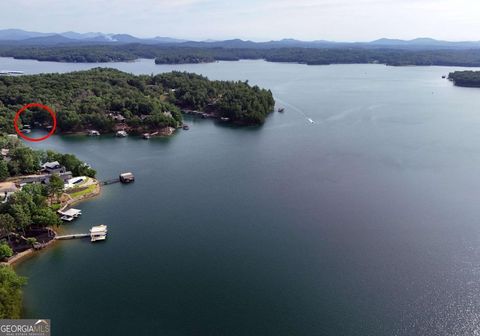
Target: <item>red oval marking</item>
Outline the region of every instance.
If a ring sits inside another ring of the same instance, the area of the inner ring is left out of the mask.
[[[56,116],[54,111],[48,106],[37,103],[31,103],[24,106],[18,110],[14,118],[14,127],[18,135],[22,138],[28,141],[35,142],[39,142],[47,139],[56,132],[57,121]],[[51,115],[53,122],[52,128],[50,132],[46,135],[42,137],[38,138],[32,138],[27,136],[21,132],[18,126],[18,120],[21,114],[28,109],[34,107],[40,108],[47,111]]]

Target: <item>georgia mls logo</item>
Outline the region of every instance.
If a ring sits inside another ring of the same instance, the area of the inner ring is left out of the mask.
[[[51,327],[50,324],[50,320],[41,319],[37,320],[29,319],[20,319],[16,320],[0,320],[0,336],[50,336]]]

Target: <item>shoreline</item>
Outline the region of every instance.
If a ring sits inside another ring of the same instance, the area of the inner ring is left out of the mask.
[[[39,249],[34,249],[33,247],[29,249],[12,256],[8,261],[0,263],[3,265],[7,265],[13,267],[18,266],[22,262],[34,256],[38,253],[40,253],[44,250],[54,246],[57,241],[55,238],[61,232],[63,228],[61,226],[54,229],[52,228],[47,228],[53,231],[55,235],[53,239],[46,243]],[[86,195],[82,195],[80,198],[67,201],[65,205],[62,206],[62,208],[68,207],[97,197],[101,195],[102,187],[101,189],[101,184],[97,179],[97,185],[95,189],[92,193]]]

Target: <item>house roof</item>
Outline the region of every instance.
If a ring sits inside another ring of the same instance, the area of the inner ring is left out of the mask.
[[[46,168],[53,169],[61,167],[60,163],[58,161],[55,161],[51,162],[47,162],[41,167]]]
[[[76,216],[81,215],[81,210],[75,209],[72,208],[72,209],[67,210],[62,212],[58,212],[62,215],[63,215],[67,216],[72,217]]]

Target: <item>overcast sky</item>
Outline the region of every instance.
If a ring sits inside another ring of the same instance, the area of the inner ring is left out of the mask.
[[[480,40],[480,0],[273,0],[0,0],[0,28],[17,28],[45,32],[56,32],[73,31],[84,32],[127,33],[142,37],[165,36],[192,39],[215,39],[238,38],[258,40],[293,38],[307,40],[366,41],[384,37],[408,39],[418,37],[429,37],[451,40]]]

